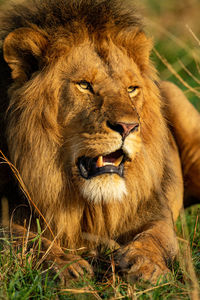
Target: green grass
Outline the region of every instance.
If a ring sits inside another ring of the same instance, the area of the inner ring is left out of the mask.
[[[165,279],[156,286],[152,286],[147,283],[141,282],[135,285],[131,285],[124,279],[118,276],[113,270],[112,255],[110,251],[104,252],[101,258],[92,263],[96,270],[95,276],[92,279],[85,276],[78,281],[72,281],[65,287],[60,286],[58,280],[55,280],[56,275],[49,269],[36,268],[31,250],[24,254],[22,250],[14,251],[12,245],[4,241],[1,248],[0,255],[0,299],[64,299],[151,299],[196,299],[192,298],[191,294],[194,290],[193,281],[189,270],[184,265],[183,260],[187,260],[185,244],[187,245],[184,234],[182,221],[179,219],[177,222],[177,234],[179,238],[180,247],[184,249],[181,257],[174,262],[172,269],[172,275],[170,279]],[[192,252],[192,261],[195,268],[198,281],[200,280],[200,225],[198,221],[200,209],[200,205],[186,210],[185,218],[187,223],[189,235],[189,239]]]
[[[56,290],[56,286],[55,282],[50,279],[48,272],[44,273],[39,269],[37,270],[33,268],[30,258],[31,254],[23,255],[21,251],[15,252],[11,245],[7,245],[0,253],[0,299],[14,299],[18,300],[34,298],[35,299],[51,299],[55,294]]]

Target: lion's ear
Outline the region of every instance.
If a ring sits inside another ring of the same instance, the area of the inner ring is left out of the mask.
[[[139,32],[134,38],[134,39],[132,42],[132,51],[131,55],[136,63],[141,69],[144,72],[149,65],[149,59],[150,55],[153,45],[153,41],[149,38],[146,36],[144,32]]]
[[[31,74],[39,69],[39,65],[48,41],[41,33],[30,28],[19,28],[10,33],[6,38],[4,42],[3,47],[4,58],[10,67],[12,71],[12,78],[15,80],[21,81],[23,82],[30,78]]]

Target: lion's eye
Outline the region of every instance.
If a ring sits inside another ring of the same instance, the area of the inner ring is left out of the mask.
[[[84,92],[89,92],[87,91],[93,92],[93,90],[92,85],[88,82],[84,80],[82,81],[81,81],[77,83],[77,87],[80,88],[78,89]]]
[[[131,97],[135,97],[139,92],[139,87],[137,86],[129,86],[127,90],[130,96]]]

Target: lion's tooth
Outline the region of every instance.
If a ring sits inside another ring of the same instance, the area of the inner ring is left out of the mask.
[[[117,168],[119,166],[123,159],[123,155],[121,156],[115,160],[114,164]]]
[[[103,156],[99,156],[97,161],[96,164],[96,165],[98,168],[103,167]]]
[[[110,162],[103,162],[103,166],[112,165],[114,166],[114,163]]]

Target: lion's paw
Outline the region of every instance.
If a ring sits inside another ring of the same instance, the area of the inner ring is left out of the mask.
[[[155,284],[162,278],[169,277],[170,271],[167,267],[164,259],[160,256],[152,252],[144,251],[134,248],[134,245],[130,245],[118,250],[115,259],[117,265],[121,273],[127,276],[127,277],[130,282],[135,282],[141,279],[145,281],[149,281],[150,283]]]
[[[64,254],[60,256],[55,258],[54,264],[52,266],[53,270],[57,273],[57,275],[63,284],[65,284],[71,279],[78,279],[86,274],[88,275],[86,276],[91,276],[93,275],[93,271],[91,266],[86,260],[81,257],[77,255],[68,254]]]

